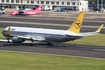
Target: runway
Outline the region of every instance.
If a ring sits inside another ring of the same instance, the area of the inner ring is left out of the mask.
[[[42,54],[53,55],[64,56],[79,57],[84,58],[88,58],[101,59],[105,59],[105,55],[104,57],[105,53],[105,46],[101,46],[91,45],[86,45],[74,44],[60,43],[54,43],[54,45],[52,46],[47,45],[44,43],[38,43],[37,46],[30,46],[29,43],[24,43],[18,44],[8,43],[5,41],[0,40],[0,52],[2,49],[2,51],[6,50],[4,51],[8,51],[23,52],[31,53]]]
[[[62,43],[54,43],[54,46],[50,46],[42,43],[39,43],[36,47],[32,46],[29,46],[29,43],[16,44],[8,43],[5,41],[0,40],[0,52],[1,50],[16,51],[22,52],[35,53],[48,54],[53,55],[68,56],[90,58],[94,58],[105,59],[105,46],[89,45],[72,44]],[[65,20],[65,15],[66,17],[67,15],[68,14],[64,15],[62,13],[62,15],[58,13],[53,14],[52,15],[59,15],[56,17],[57,16],[53,16],[51,19],[51,13],[50,16],[48,16],[40,17],[40,15],[27,17],[18,17],[3,15],[0,16],[0,27],[15,26],[23,26],[30,27],[41,28],[56,29],[60,29],[67,30],[71,25],[76,17],[77,17],[78,13],[71,14],[69,20]],[[100,24],[105,24],[104,22],[105,22],[104,18],[105,14],[87,14],[86,12],[86,16],[84,18],[83,24],[81,30],[81,32],[90,32],[95,31],[102,25]],[[105,27],[103,27],[103,28],[100,33],[101,33],[105,34]],[[96,16],[101,16],[100,18]],[[64,17],[60,17],[60,16],[64,16]]]

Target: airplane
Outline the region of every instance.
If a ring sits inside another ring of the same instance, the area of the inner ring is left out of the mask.
[[[11,39],[13,43],[21,43],[27,41],[25,40],[29,40],[33,43],[30,44],[36,46],[36,43],[34,42],[45,42],[49,45],[53,45],[52,41],[53,42],[61,42],[72,41],[78,39],[80,39],[84,36],[88,36],[92,35],[101,34],[99,33],[102,28],[104,24],[102,24],[100,28],[96,31],[94,32],[90,32],[80,33],[80,31],[83,19],[85,12],[86,11],[81,11],[80,13],[71,26],[68,30],[63,30],[49,29],[37,28],[21,27],[13,26],[9,26],[5,28],[4,29],[2,32],[2,33],[6,38],[8,42],[10,42],[9,40]]]
[[[36,10],[28,11],[25,10],[21,11],[14,11],[9,14],[11,15],[16,15],[16,16],[20,15],[25,16],[37,14],[42,13],[41,11],[42,5],[39,5],[38,8],[34,9]]]

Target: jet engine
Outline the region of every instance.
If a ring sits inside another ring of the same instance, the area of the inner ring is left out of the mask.
[[[17,37],[12,37],[12,42],[15,43],[21,43],[25,41],[24,39]]]

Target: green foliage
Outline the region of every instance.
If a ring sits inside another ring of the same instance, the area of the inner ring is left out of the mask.
[[[5,52],[1,52],[0,50],[0,70],[105,70],[105,60],[93,59],[81,58],[71,57],[57,56],[47,55],[31,54],[21,53]]]
[[[88,3],[94,3],[92,2],[97,3],[98,0],[87,0],[90,2]],[[100,5],[101,4],[101,0],[99,0]]]
[[[94,1],[94,3],[98,1],[96,0],[87,0],[91,3],[93,3]]]
[[[105,34],[98,34],[100,35],[96,35],[84,37],[83,38],[72,41],[66,42],[69,43],[82,44],[97,45],[104,45],[105,47]]]
[[[6,38],[2,35],[2,32],[4,28],[0,28],[0,38],[4,38],[2,39]]]

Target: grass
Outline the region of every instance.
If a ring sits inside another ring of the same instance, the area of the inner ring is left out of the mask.
[[[105,70],[105,60],[97,59],[80,58],[72,57],[59,56],[49,55],[34,54],[24,53],[8,52],[6,52],[0,51],[0,70]]]
[[[96,45],[104,45],[105,47],[105,34],[98,34],[100,35],[96,35],[84,37],[82,39],[78,39],[73,41],[65,42],[68,43],[72,43],[79,44],[83,44]],[[0,28],[0,38],[5,39],[5,38],[2,34],[2,30],[5,28]]]
[[[105,34],[99,34],[97,35],[87,36],[80,39],[79,39],[72,41],[66,42],[69,43],[82,44],[97,45],[104,45],[105,47]]]
[[[5,39],[5,38],[2,34],[2,32],[4,28],[0,28],[0,38]]]

